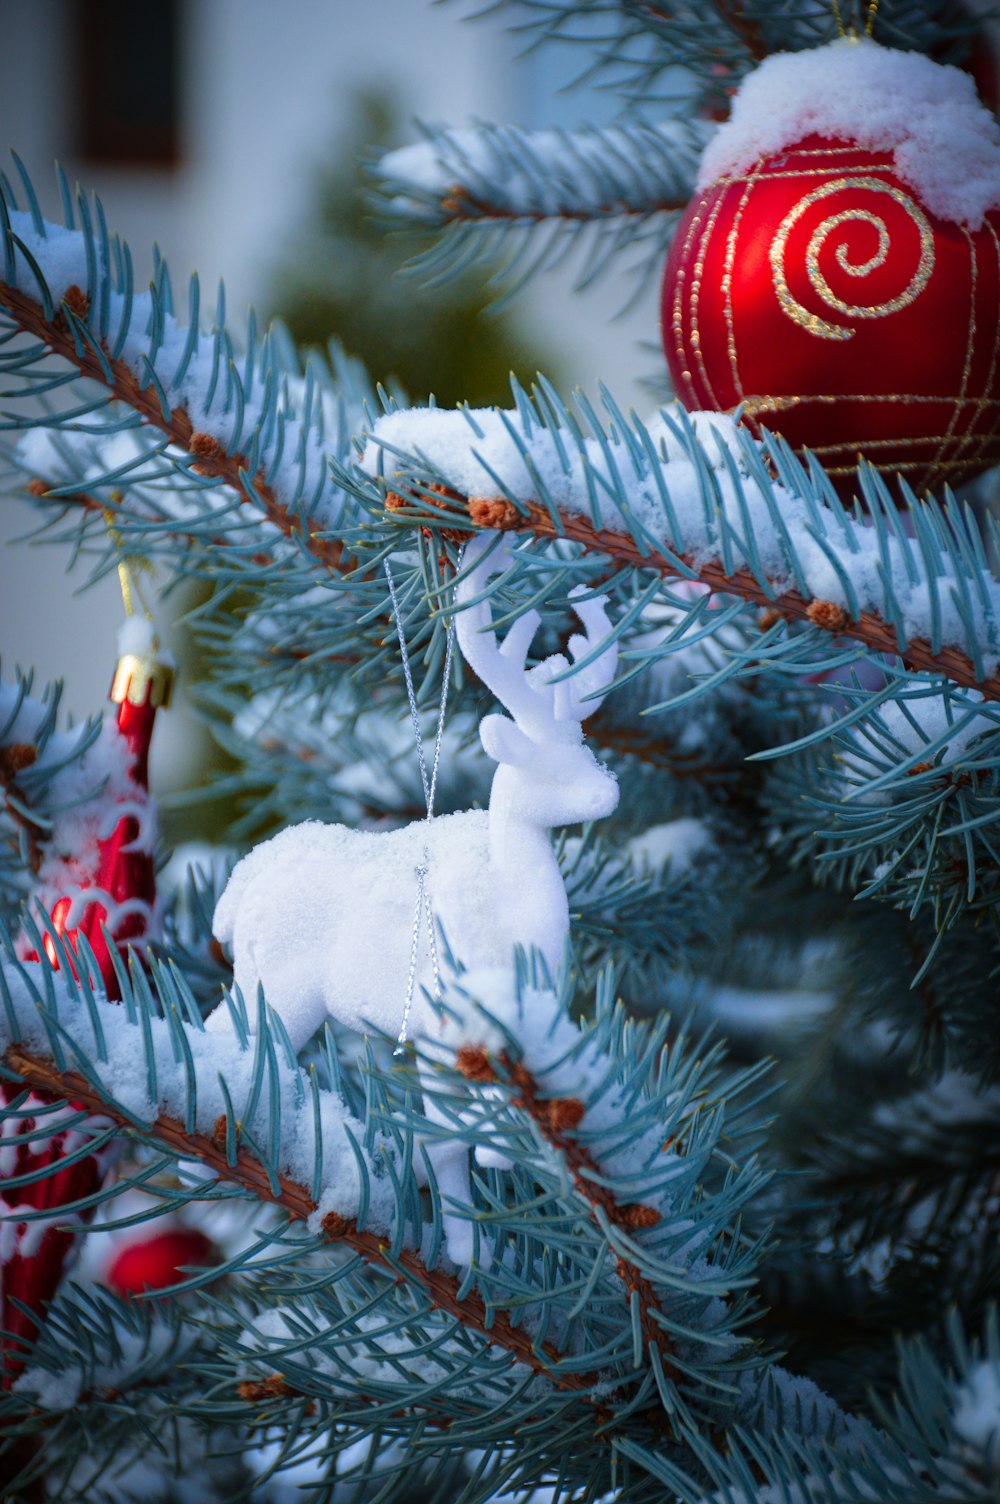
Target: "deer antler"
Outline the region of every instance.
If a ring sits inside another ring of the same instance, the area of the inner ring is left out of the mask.
[[[557,717],[582,721],[599,709],[614,678],[618,657],[617,641],[611,639],[600,653],[559,686],[567,691],[566,709],[557,704]],[[576,586],[570,595],[575,613],[585,629],[584,634],[574,634],[569,641],[569,649],[574,665],[593,652],[600,643],[610,637],[613,629],[605,608],[609,597],[602,596],[581,600],[586,587]]]
[[[539,736],[556,725],[583,721],[599,707],[617,666],[617,644],[613,641],[578,673],[553,685],[548,682],[570,664],[562,654],[551,655],[528,672],[525,668],[528,651],[541,620],[537,611],[531,609],[514,622],[498,646],[488,599],[474,599],[484,593],[489,579],[509,565],[512,548],[504,539],[490,550],[495,535],[485,532],[477,534],[466,546],[464,563],[472,565],[456,589],[456,604],[466,607],[456,617],[456,631],[460,648],[467,663],[527,733]],[[586,632],[571,637],[569,649],[574,664],[590,654],[613,629],[605,610],[606,596],[574,601],[574,609]],[[575,587],[571,599],[585,594],[585,587]]]
[[[547,718],[545,700],[532,689],[525,672],[527,654],[540,622],[540,615],[531,609],[512,624],[502,644],[498,646],[488,599],[474,599],[484,592],[489,579],[507,567],[511,557],[510,545],[503,540],[484,558],[495,535],[483,531],[472,538],[465,547],[464,562],[473,566],[456,587],[456,604],[466,607],[456,616],[456,635],[464,658],[474,672],[525,729]]]

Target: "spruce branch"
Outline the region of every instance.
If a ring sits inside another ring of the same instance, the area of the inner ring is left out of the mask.
[[[597,527],[579,513],[557,512],[529,498],[516,509],[502,499],[469,498],[449,488],[446,499],[453,505],[447,513],[426,504],[433,498],[403,497],[391,490],[386,497],[386,514],[398,523],[439,531],[458,530],[477,520],[477,509],[506,507],[505,531],[515,531],[545,540],[564,538],[608,559],[616,569],[653,570],[666,578],[696,581],[720,594],[736,596],[764,609],[773,624],[782,619],[816,626],[835,636],[849,638],[875,652],[898,656],[908,669],[945,676],[958,686],[977,689],[988,700],[1000,700],[1000,670],[980,677],[970,656],[954,646],[942,646],[935,650],[927,639],[910,638],[901,643],[896,627],[875,610],[866,610],[853,617],[836,603],[809,597],[797,588],[782,588],[780,583],[764,580],[748,566],[728,571],[721,559],[704,559],[678,549],[671,559],[643,544],[626,532]]]
[[[107,498],[102,498],[76,485],[71,486],[50,476],[46,478],[36,472],[22,489],[37,502],[48,503],[62,511],[77,510],[89,517],[99,516],[119,532],[139,517],[131,488],[113,490]],[[208,533],[198,526],[185,526],[183,520],[170,516],[169,546],[174,549],[181,540],[189,546],[211,549],[221,558],[229,545],[223,533]],[[275,551],[266,546],[268,539],[255,540],[260,544],[249,557],[253,568],[263,568],[275,562]],[[149,515],[148,496],[143,496],[143,521],[167,521],[168,515],[165,511],[154,519]],[[325,563],[322,553],[310,548],[311,554]],[[296,531],[282,535],[294,539],[301,535]],[[150,546],[145,540],[142,545],[145,559]],[[341,567],[345,570],[349,567],[345,562]],[[235,487],[234,494],[240,494]]]
[[[506,1051],[499,1052],[499,1075],[485,1050],[467,1046],[457,1052],[456,1067],[468,1079],[478,1081],[503,1081],[511,1091],[511,1102],[531,1117],[543,1139],[563,1162],[577,1190],[602,1228],[606,1222],[628,1234],[653,1227],[661,1220],[656,1208],[637,1202],[619,1203],[610,1187],[602,1183],[601,1170],[584,1143],[573,1135],[585,1115],[584,1105],[578,1098],[544,1093],[533,1073],[520,1061],[514,1061]],[[673,1345],[667,1333],[653,1284],[627,1253],[618,1252],[615,1266],[630,1299],[638,1301],[639,1321],[645,1343],[658,1351],[665,1375],[676,1380],[679,1374],[674,1362]]]
[[[754,19],[746,4],[738,0],[715,0],[716,7],[721,17],[739,39],[754,62],[762,62],[770,50],[758,21]],[[632,8],[635,12],[643,15],[651,13],[658,17],[663,14],[663,6],[645,0]],[[664,21],[670,17],[664,16]]]
[[[463,1291],[463,1280],[442,1270],[428,1268],[418,1252],[405,1248],[393,1256],[385,1238],[357,1227],[355,1219],[328,1212],[321,1222],[325,1240],[351,1248],[376,1270],[394,1279],[402,1276],[425,1297],[427,1303],[504,1350],[560,1390],[587,1403],[599,1403],[590,1396],[598,1377],[559,1366],[557,1353],[538,1352],[528,1332],[515,1326],[506,1312],[488,1306],[478,1289]],[[214,1136],[188,1131],[181,1121],[161,1113],[144,1129],[142,1137],[180,1157],[197,1159],[221,1179],[282,1210],[295,1221],[306,1222],[319,1208],[308,1190],[290,1177],[270,1172],[246,1147],[237,1147],[234,1159],[227,1155],[225,1126]],[[58,1068],[53,1062],[15,1043],[7,1048],[3,1063],[25,1084],[50,1096],[76,1102],[117,1124],[124,1133],[136,1132],[134,1121],[94,1088],[92,1082],[78,1072]]]
[[[686,206],[693,192],[700,154],[716,128],[711,122],[669,117],[655,124],[632,122],[573,131],[527,131],[516,127],[482,124],[470,129],[437,131],[424,127],[424,141],[386,153],[372,169],[373,197],[383,221],[397,228],[441,231],[433,245],[413,259],[414,268],[436,278],[477,260],[490,267],[490,286],[504,286],[506,297],[537,273],[554,268],[578,248],[585,247],[576,287],[589,286],[621,261],[621,253],[639,247],[636,271],[640,287],[655,273],[668,242],[676,214]]]
[[[440,227],[465,221],[537,223],[547,220],[574,222],[640,219],[682,211],[691,196],[698,157],[716,127],[708,122],[674,119],[655,125],[639,123],[573,132],[527,131],[511,126],[480,125],[476,129],[439,131],[424,128],[424,142],[389,152],[380,159],[373,173],[381,211],[395,223]]]
[[[252,475],[250,462],[243,452],[228,452],[215,437],[195,429],[188,411],[182,404],[166,410],[153,384],[144,386],[124,359],[112,357],[105,343],[79,337],[66,313],[73,313],[70,288],[60,313],[48,318],[43,304],[9,283],[0,283],[0,305],[23,332],[36,337],[54,354],[74,366],[82,377],[101,383],[111,400],[123,403],[138,414],[144,424],[160,431],[172,444],[186,453],[192,470],[220,481],[240,496],[241,501],[259,512],[285,537],[306,550],[328,570],[339,573],[351,570],[342,542],[310,526],[307,519],[280,501],[260,467]]]

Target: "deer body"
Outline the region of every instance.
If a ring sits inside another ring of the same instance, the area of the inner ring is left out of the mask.
[[[236,867],[215,911],[214,934],[233,949],[235,980],[252,1010],[259,982],[281,1018],[298,1051],[329,1014],[347,1027],[376,1029],[394,1037],[399,1030],[413,935],[417,869],[427,857],[429,891],[435,919],[454,954],[480,965],[509,965],[515,944],[539,947],[553,973],[561,960],[568,919],[564,885],[548,836],[530,825],[511,823],[497,841],[490,813],[469,810],[387,832],[364,832],[314,821],[291,827],[255,848]],[[423,920],[411,1026],[413,1035],[432,1032],[433,1012],[426,996],[436,989]],[[211,1025],[226,1027],[227,1009],[212,1015]]]

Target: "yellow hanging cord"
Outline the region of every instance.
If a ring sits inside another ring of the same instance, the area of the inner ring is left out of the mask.
[[[113,509],[104,507],[103,515],[109,537],[119,554],[117,567],[121,591],[126,614],[129,618],[137,613],[137,604],[148,621],[153,622],[152,614],[142,595],[137,576],[139,571],[150,572],[152,565],[144,556],[124,555],[125,540],[115,521]]]
[[[110,699],[117,704],[125,700],[140,706],[146,701],[153,706],[169,706],[174,676],[173,667],[159,655],[159,645],[154,632],[151,653],[140,656],[127,652],[119,658],[110,692]],[[131,618],[141,612],[152,626],[152,614],[143,597],[137,576],[140,571],[151,571],[152,567],[148,559],[140,555],[124,554],[125,540],[116,523],[113,509],[106,507],[103,514],[109,538],[119,555],[117,568],[126,617]]]
[[[833,11],[837,26],[839,37],[857,40],[857,33],[852,24],[849,32],[845,27],[840,7],[839,0],[831,0]],[[878,7],[879,0],[869,0],[864,32],[865,36],[870,39],[873,33]]]

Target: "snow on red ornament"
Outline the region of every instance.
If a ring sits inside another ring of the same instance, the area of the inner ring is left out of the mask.
[[[167,1288],[180,1282],[184,1278],[183,1269],[212,1267],[219,1262],[219,1251],[211,1239],[201,1231],[187,1227],[175,1227],[149,1236],[130,1241],[114,1255],[105,1273],[105,1281],[109,1287],[126,1297]]]
[[[918,494],[961,482],[1000,462],[1000,135],[966,75],[916,54],[895,53],[870,42],[843,41],[810,53],[775,56],[743,83],[729,121],[706,152],[702,191],[685,212],[669,255],[663,284],[662,323],[666,357],[679,399],[690,410],[740,411],[749,427],[779,432],[795,449],[813,451],[844,493],[853,492],[861,456],[887,475],[902,475]]]
[[[150,937],[155,921],[155,870],[156,808],[148,793],[148,754],[156,710],[169,702],[173,668],[158,652],[151,626],[131,616],[124,627],[109,699],[118,707],[114,726],[127,751],[128,769],[125,786],[113,793],[100,817],[93,849],[76,851],[48,877],[48,892],[62,870],[68,885],[51,906],[51,922],[72,954],[82,933],[91,945],[108,999],[121,997],[107,937],[116,950]],[[23,1343],[33,1340],[42,1311],[55,1293],[73,1244],[73,1227],[89,1221],[90,1211],[59,1211],[97,1192],[105,1177],[114,1151],[110,1144],[41,1179],[8,1189],[8,1182],[68,1158],[103,1128],[99,1119],[78,1120],[78,1107],[42,1093],[26,1093],[11,1082],[0,1084],[0,1282],[0,1383],[8,1389],[23,1366]],[[57,946],[46,936],[44,947],[49,962],[58,970],[60,962]],[[36,1130],[42,1137],[22,1141]]]

